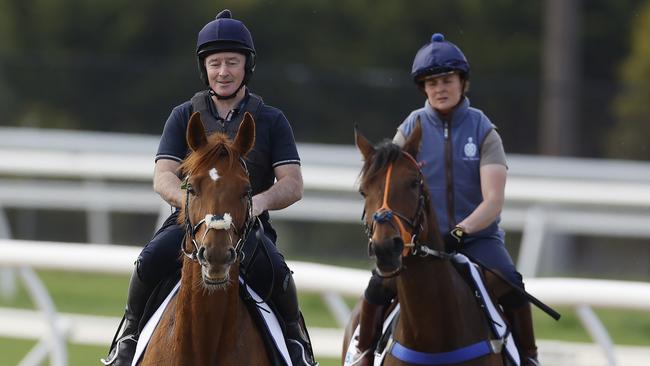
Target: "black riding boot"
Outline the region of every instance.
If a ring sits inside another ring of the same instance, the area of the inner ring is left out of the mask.
[[[135,351],[137,342],[139,322],[143,314],[146,303],[154,287],[143,282],[138,275],[137,263],[131,278],[128,291],[126,308],[123,323],[122,331],[118,338],[117,333],[114,339],[107,357],[101,361],[104,365],[119,366],[131,365]]]
[[[309,336],[303,319],[299,309],[296,288],[291,273],[288,272],[282,284],[283,288],[274,290],[272,298],[273,302],[284,321],[285,327],[285,339],[291,360],[294,366],[301,366],[305,365],[312,366],[318,365],[314,358],[313,352]]]
[[[531,307],[529,303],[523,306],[513,309],[505,309],[505,314],[510,324],[515,342],[517,344],[522,366],[541,366],[537,358],[538,356],[533,327]]]

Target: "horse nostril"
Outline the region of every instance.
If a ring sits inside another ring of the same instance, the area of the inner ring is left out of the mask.
[[[394,238],[393,239],[394,249],[397,253],[401,253],[403,251],[404,247],[404,243],[401,237],[396,237]]]

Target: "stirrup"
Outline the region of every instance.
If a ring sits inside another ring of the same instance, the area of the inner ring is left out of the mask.
[[[100,361],[103,364],[107,366],[111,365],[116,360],[119,355],[119,350],[122,343],[126,341],[134,341],[137,345],[137,340],[134,334],[131,334],[124,336],[117,340],[114,345],[109,352],[106,358],[101,358]]]
[[[305,347],[300,341],[293,339],[286,339],[287,346],[292,363],[296,366],[300,366],[304,365],[311,366],[317,366],[319,365],[313,357],[312,354],[310,358],[308,355],[308,351]],[[299,361],[301,363],[295,363]]]
[[[355,351],[355,354],[347,353],[345,357],[344,364],[348,366],[355,366],[359,364],[363,359],[371,353],[373,352],[372,348],[366,349],[368,350],[362,351],[356,347],[354,347]]]

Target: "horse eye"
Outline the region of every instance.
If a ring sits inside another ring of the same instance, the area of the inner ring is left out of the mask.
[[[410,184],[410,188],[414,190],[418,188],[420,183],[419,184],[419,180],[412,180]]]
[[[194,188],[191,184],[188,183],[186,187],[187,191],[189,194],[196,195],[196,192]]]
[[[365,198],[366,196],[365,192],[363,190],[359,190],[360,195]]]

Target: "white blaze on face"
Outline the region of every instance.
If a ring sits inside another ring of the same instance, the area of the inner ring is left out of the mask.
[[[217,168],[213,168],[209,170],[209,175],[212,180],[216,182],[220,177],[216,169]]]

